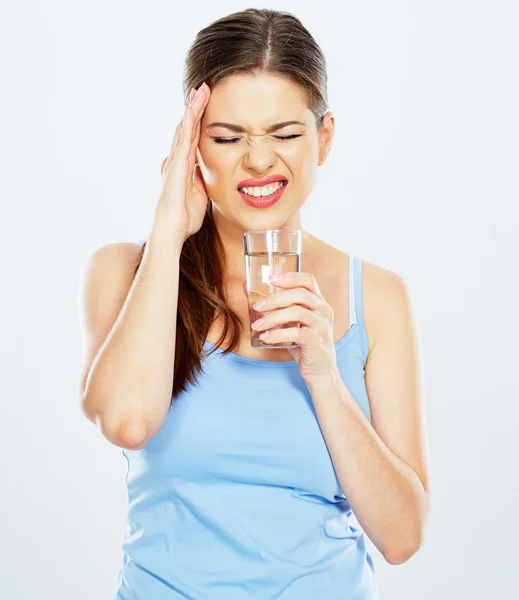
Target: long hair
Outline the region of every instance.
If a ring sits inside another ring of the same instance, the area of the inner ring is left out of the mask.
[[[297,18],[288,12],[250,8],[218,19],[198,33],[186,56],[183,86],[185,103],[189,103],[190,89],[197,88],[205,81],[211,89],[218,83],[236,74],[276,74],[284,77],[304,89],[308,106],[314,115],[318,131],[322,129],[322,120],[327,108],[327,78],[325,57],[313,37]],[[187,389],[187,384],[198,384],[198,373],[203,372],[202,357],[211,354],[216,348],[207,353],[204,347],[206,336],[215,319],[222,319],[223,332],[215,346],[220,347],[224,354],[238,350],[243,326],[240,319],[227,303],[223,282],[225,263],[224,249],[213,220],[212,203],[209,199],[207,209],[201,228],[184,242],[181,252],[176,327],[176,338],[172,400]],[[144,242],[136,272],[140,265],[145,246]]]

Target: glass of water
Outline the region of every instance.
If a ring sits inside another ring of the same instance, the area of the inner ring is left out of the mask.
[[[301,272],[302,256],[302,244],[303,230],[291,230],[279,229],[277,230],[263,230],[247,231],[243,233],[244,241],[244,254],[246,270],[246,286],[248,298],[249,314],[249,325],[268,313],[255,310],[252,305],[274,291],[284,289],[274,285],[268,280],[271,275],[288,272]],[[267,348],[289,348],[298,347],[299,343],[291,342],[269,344],[258,337],[264,331],[257,331],[250,327],[251,346]],[[277,326],[271,329],[290,327],[300,327],[300,323],[292,322]]]

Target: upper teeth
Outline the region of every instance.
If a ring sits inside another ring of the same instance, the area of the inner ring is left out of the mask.
[[[258,187],[254,187],[238,188],[243,192],[249,195],[257,197],[262,196],[267,196],[272,194],[285,184],[284,182],[280,182],[273,185]]]

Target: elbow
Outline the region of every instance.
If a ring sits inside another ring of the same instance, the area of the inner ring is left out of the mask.
[[[402,564],[406,562],[414,555],[416,551],[399,551],[401,552],[385,553],[384,555],[385,561],[392,565],[398,565]]]
[[[95,410],[84,401],[81,405],[83,414],[97,427],[105,438],[112,444],[118,447],[129,450],[138,450],[144,447],[148,441],[148,430],[146,425],[144,419],[140,418],[127,416],[123,418],[119,418],[109,417]]]
[[[392,565],[399,565],[405,563],[419,551],[423,543],[423,535],[421,535],[417,541],[413,545],[403,548],[389,550],[383,553],[383,555],[386,561],[387,562]]]
[[[383,555],[388,563],[394,565],[399,565],[406,562],[418,552],[424,543],[426,524],[429,510],[430,500],[430,493],[424,494],[424,502],[417,503],[418,511],[414,520],[406,529],[405,534],[400,530],[398,534],[399,538],[398,543],[394,543]],[[404,535],[405,539],[401,536]]]
[[[145,447],[148,441],[147,428],[142,420],[129,419],[121,421],[114,425],[110,426],[100,423],[100,429],[106,439],[113,444],[121,448],[128,450],[139,450]]]

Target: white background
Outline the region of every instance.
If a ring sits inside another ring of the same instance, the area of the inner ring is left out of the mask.
[[[303,227],[329,243],[399,274],[406,280],[415,304],[422,340],[433,491],[433,500],[424,547],[406,564],[391,567],[368,540],[376,565],[381,600],[413,600],[509,598],[517,588],[518,489],[517,272],[519,98],[517,8],[512,2],[473,1],[282,2],[267,7],[294,12],[310,30],[328,58],[330,107],[337,119],[334,148],[303,211]],[[127,498],[124,485],[126,465],[120,449],[110,444],[80,412],[77,395],[82,349],[77,300],[81,270],[94,249],[105,243],[145,239],[149,232],[160,183],[159,169],[183,110],[182,81],[184,57],[198,30],[224,15],[250,6],[242,3],[91,0],[87,3],[34,1],[4,4],[0,21],[1,99],[1,317],[0,440],[1,496],[0,597],[7,600],[109,600],[119,565]]]

